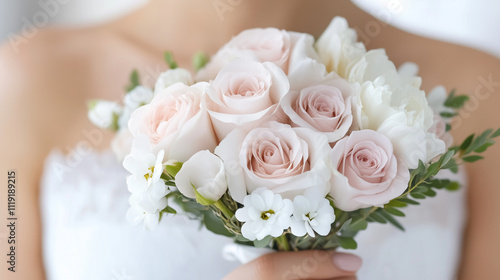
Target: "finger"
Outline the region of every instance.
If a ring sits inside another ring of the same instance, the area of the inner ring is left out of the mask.
[[[362,262],[360,258],[351,254],[328,251],[312,250],[307,251],[293,252],[281,252],[265,255],[233,271],[226,279],[239,279],[244,280],[248,279],[271,280],[316,279],[328,279],[346,276],[354,276],[356,271],[360,268]]]

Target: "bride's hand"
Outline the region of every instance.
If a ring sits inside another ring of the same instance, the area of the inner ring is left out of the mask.
[[[318,251],[285,252],[274,253],[265,255],[237,268],[224,278],[224,280],[274,280],[309,279],[356,279],[356,271],[361,267],[362,261],[359,257],[351,254],[327,251]]]

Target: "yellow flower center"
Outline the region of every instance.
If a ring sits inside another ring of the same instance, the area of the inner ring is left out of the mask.
[[[144,175],[145,179],[148,180],[151,178],[152,178],[152,177],[154,173],[154,169],[155,167],[153,166],[147,169],[150,171]]]
[[[275,214],[275,212],[271,209],[267,211],[261,213],[261,219],[266,220],[268,220],[271,216]]]

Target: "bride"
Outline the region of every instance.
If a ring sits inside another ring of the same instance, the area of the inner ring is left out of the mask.
[[[0,274],[3,279],[162,279],[339,279],[412,279],[500,279],[500,222],[500,193],[495,174],[500,163],[500,145],[491,148],[485,159],[468,168],[468,188],[455,193],[440,193],[437,198],[426,200],[424,207],[408,209],[408,217],[402,221],[408,232],[402,233],[386,225],[373,225],[359,235],[359,250],[352,252],[322,252],[310,251],[267,254],[244,265],[228,261],[222,255],[232,256],[238,248],[228,246],[232,241],[198,229],[195,223],[179,217],[162,221],[157,231],[147,232],[130,226],[125,220],[128,194],[125,185],[125,172],[107,149],[112,135],[96,129],[87,121],[85,102],[94,98],[116,100],[121,98],[130,73],[135,68],[139,70],[144,84],[151,86],[159,74],[167,69],[161,59],[164,50],[172,50],[180,66],[189,67],[191,55],[200,50],[213,53],[225,42],[244,29],[268,26],[318,35],[335,15],[343,16],[359,31],[375,25],[378,31],[361,37],[368,48],[385,48],[397,66],[406,61],[417,62],[425,91],[439,84],[469,94],[472,99],[458,116],[454,138],[460,141],[473,132],[498,127],[500,96],[500,61],[477,51],[408,34],[380,22],[358,9],[350,1],[244,0],[187,1],[153,0],[143,8],[128,16],[101,26],[76,30],[41,30],[15,49],[7,44],[0,49],[0,125],[2,139],[0,164],[7,183],[7,171],[16,170],[16,272],[9,271],[4,261]],[[7,246],[4,225],[0,231],[1,252],[4,260]],[[8,198],[4,188],[1,199],[3,206]],[[7,222],[7,211],[2,211],[1,220]]]

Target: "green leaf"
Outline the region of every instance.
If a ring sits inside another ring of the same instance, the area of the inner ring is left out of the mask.
[[[254,242],[254,246],[258,248],[263,248],[269,245],[271,242],[273,238],[273,237],[269,235],[260,240],[256,240],[252,242]]]
[[[357,248],[357,244],[353,237],[348,237],[340,236],[338,237],[339,241],[339,245],[344,249],[355,249]]]
[[[396,216],[404,217],[406,215],[403,212],[395,208],[389,207],[387,207],[383,209],[386,211],[386,212]]]
[[[460,146],[460,150],[464,151],[469,147],[472,142],[472,141],[474,138],[474,134],[473,134],[469,136],[462,142],[462,144]]]
[[[455,154],[455,151],[451,150],[452,151],[448,151],[440,158],[441,166],[442,166],[446,164],[452,159]]]
[[[216,203],[216,201],[211,200],[204,197],[197,191],[196,187],[192,184],[191,184],[195,192],[196,202],[197,202],[202,205],[211,205]]]
[[[359,231],[367,229],[368,223],[365,219],[360,218],[355,220],[350,224],[349,229],[351,231]]]
[[[164,59],[166,63],[169,67],[170,69],[174,69],[178,68],[178,64],[176,62],[173,58],[173,56],[172,52],[168,52],[168,51],[164,53]]]
[[[495,138],[499,136],[500,136],[500,129],[497,129],[491,136],[491,138]]]
[[[224,225],[224,223],[220,218],[215,215],[213,211],[209,210],[205,211],[204,212],[203,219],[203,223],[207,229],[216,234],[225,236],[232,237],[235,235],[229,231]]]
[[[441,112],[440,115],[441,117],[446,118],[451,118],[457,115],[457,113],[451,112]]]
[[[477,153],[482,153],[487,150],[488,146],[489,147],[496,143],[495,142],[491,140],[487,142],[478,148],[473,151]]]
[[[450,191],[455,191],[459,189],[460,189],[460,184],[457,182],[452,182],[446,186],[446,189]]]
[[[448,132],[452,129],[452,126],[448,123],[446,123],[445,126],[445,131]]]
[[[193,57],[192,62],[193,68],[197,71],[198,71],[204,67],[209,61],[210,60],[209,56],[202,52],[197,52]]]
[[[131,72],[129,84],[126,87],[126,91],[127,93],[131,91],[136,87],[140,85],[140,79],[138,71],[135,69]]]
[[[437,174],[440,169],[441,165],[439,161],[434,163],[433,163],[429,166],[425,175],[425,178],[429,178]]]
[[[384,224],[388,222],[382,217],[384,216],[379,216],[381,215],[376,212],[372,212],[374,213],[371,213],[369,217],[373,219],[375,221],[379,223],[380,223]]]
[[[397,200],[404,202],[408,204],[416,205],[420,205],[420,203],[411,199],[407,198],[401,198]]]
[[[339,230],[339,231],[348,230],[350,226],[353,219],[351,218],[349,219],[343,223]]]
[[[410,193],[411,196],[416,199],[425,199],[426,197],[426,196],[419,193],[412,193],[414,192]]]
[[[428,191],[427,190],[424,194],[427,196],[431,197],[435,197],[437,194],[435,191],[429,188]]]
[[[463,107],[466,101],[467,102],[469,99],[470,98],[466,95],[461,95],[455,96],[455,89],[451,90],[447,98],[444,103],[444,106],[455,109],[459,109]]]
[[[481,146],[488,141],[488,136],[494,131],[491,129],[489,129],[485,131],[479,136],[478,136],[466,150],[464,153],[464,154],[468,154]]]
[[[407,205],[408,204],[400,200],[393,200],[391,201],[390,202],[386,204],[386,206],[395,207],[401,208],[402,207],[406,207]]]
[[[166,207],[166,208],[161,211],[171,214],[177,214],[177,211],[173,208],[169,206]]]
[[[254,242],[244,237],[243,235],[239,234],[237,235],[235,235],[235,240],[243,242],[252,242],[252,243]]]
[[[456,109],[460,109],[469,99],[469,97],[465,95],[461,95],[456,97],[450,102],[449,101],[447,105],[445,102],[445,106],[451,108]]]
[[[462,160],[466,162],[474,162],[478,160],[484,159],[484,157],[482,156],[477,155],[473,155],[471,156],[463,157]]]
[[[182,167],[183,163],[181,162],[176,161],[166,165],[165,168],[166,173],[167,173],[174,178],[175,178],[176,174],[179,172]]]
[[[399,229],[403,231],[405,231],[404,227],[393,217],[389,214],[385,212],[382,211],[380,214],[390,223],[395,226]]]
[[[416,187],[412,190],[412,193],[424,193],[428,191],[430,189],[426,186],[420,185]]]

